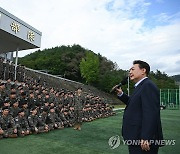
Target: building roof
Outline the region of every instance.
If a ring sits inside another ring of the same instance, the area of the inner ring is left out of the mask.
[[[41,43],[41,39],[42,33],[28,24],[11,14],[2,8],[0,6],[0,54],[18,50],[23,50],[36,48],[40,48]]]

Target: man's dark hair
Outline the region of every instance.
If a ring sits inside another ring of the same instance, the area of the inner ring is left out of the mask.
[[[150,67],[149,64],[143,61],[139,60],[135,60],[134,62],[133,60],[133,64],[139,64],[139,68],[141,69],[145,68],[143,69],[146,69],[146,73],[147,77],[150,71]]]

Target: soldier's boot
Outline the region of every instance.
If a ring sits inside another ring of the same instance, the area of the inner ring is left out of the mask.
[[[47,127],[46,129],[46,126],[43,130],[44,133],[46,133],[50,131],[51,130]]]
[[[78,124],[75,124],[74,126],[74,130],[77,130],[78,128]]]
[[[49,124],[48,128],[49,126],[49,130],[54,130],[54,125],[53,124]]]
[[[81,127],[78,127],[79,132],[81,129]]]
[[[46,133],[50,131],[47,129],[44,130],[45,134]]]
[[[81,124],[78,124],[77,130],[81,130]]]

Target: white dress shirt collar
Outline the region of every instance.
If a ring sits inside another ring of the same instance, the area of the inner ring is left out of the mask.
[[[145,79],[149,77],[145,77],[143,78],[137,82],[134,86],[135,88]]]

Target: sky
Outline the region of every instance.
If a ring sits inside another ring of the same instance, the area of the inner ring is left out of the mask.
[[[143,60],[149,63],[152,71],[156,71],[157,69],[169,75],[173,75],[180,74],[180,0],[51,0],[53,1],[45,0],[33,0],[29,1],[21,0],[0,0],[0,7],[11,13],[32,26],[42,32],[41,49],[50,48],[63,45],[69,45],[78,44],[85,48],[101,54],[114,62],[116,62],[121,69],[128,70],[132,65],[133,60]],[[38,50],[27,50],[19,53],[20,57]]]

